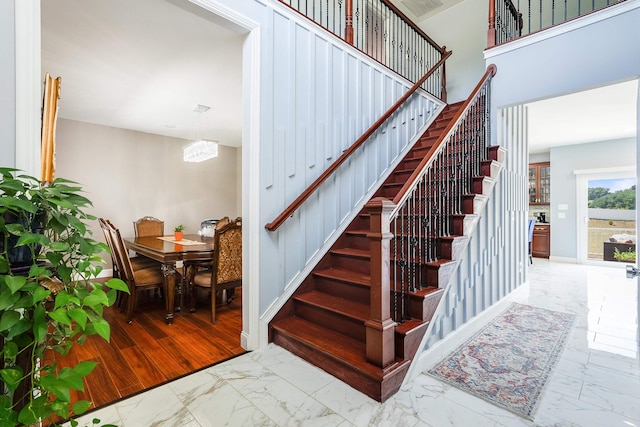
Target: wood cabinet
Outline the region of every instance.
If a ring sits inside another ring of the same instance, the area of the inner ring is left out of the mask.
[[[539,163],[529,163],[529,205],[550,205],[550,162],[543,162]]]
[[[545,258],[549,258],[550,254],[550,224],[535,224],[533,232],[532,245],[532,256],[535,257]]]

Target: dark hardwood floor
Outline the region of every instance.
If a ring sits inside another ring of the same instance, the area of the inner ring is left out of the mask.
[[[95,409],[227,359],[246,352],[239,344],[242,327],[241,288],[236,290],[236,297],[230,305],[217,307],[217,322],[211,325],[209,308],[207,304],[208,298],[203,292],[196,313],[191,313],[187,310],[177,313],[172,326],[164,323],[164,301],[158,296],[143,293],[139,295],[138,305],[131,324],[125,323],[125,314],[117,308],[112,307],[105,309],[105,316],[111,327],[111,342],[107,343],[97,335],[89,337],[84,344],[74,346],[69,354],[63,358],[58,355],[56,359],[58,367],[71,366],[79,362],[88,360],[97,361],[98,365],[90,375],[85,378],[85,391],[71,396],[76,400],[83,399],[93,401],[90,410]]]

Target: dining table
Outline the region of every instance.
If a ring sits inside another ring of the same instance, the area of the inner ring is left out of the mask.
[[[179,241],[173,236],[150,236],[128,237],[123,239],[127,249],[141,255],[160,262],[164,280],[165,301],[166,309],[165,322],[172,325],[174,318],[174,311],[180,311],[182,302],[182,290],[185,283],[184,261],[204,261],[212,259],[214,250],[214,238],[191,234],[187,234]],[[177,295],[178,307],[175,306]]]

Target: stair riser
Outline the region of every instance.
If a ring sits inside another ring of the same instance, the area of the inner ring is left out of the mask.
[[[425,321],[429,321],[432,319],[438,304],[443,295],[444,289],[439,289],[437,292],[433,292],[425,297],[418,295],[412,295],[410,298],[410,310],[412,318],[421,319]]]
[[[493,188],[495,181],[488,177],[478,177],[474,178],[473,187],[473,192],[477,194],[487,195],[490,194]]]
[[[331,312],[319,307],[312,306],[302,303],[296,304],[296,315],[311,322],[326,328],[339,331],[345,335],[358,340],[364,342],[365,338],[365,334],[364,321],[351,319],[337,313]]]
[[[362,286],[329,279],[324,277],[316,277],[314,278],[315,288],[319,291],[346,299],[356,301],[369,303],[370,293],[369,287]]]
[[[473,230],[479,218],[478,216],[474,215],[467,215],[463,216],[456,216],[452,218],[452,231],[453,235],[468,236]]]
[[[402,186],[403,185],[389,186],[385,185],[375,194],[378,196],[385,197],[391,199],[392,199],[397,195],[400,190]]]
[[[402,271],[400,268],[392,269],[391,274],[393,287],[393,276],[395,275],[398,286],[403,283],[409,283],[413,280],[418,284],[424,287],[432,286],[438,288],[443,286],[443,283],[448,283],[451,276],[455,270],[456,261],[451,261],[441,264],[432,264],[428,263],[416,264],[408,264]],[[414,316],[416,319],[429,320],[419,316]]]
[[[407,171],[396,172],[392,173],[386,182],[399,183],[405,183],[412,174],[414,170],[405,170]]]
[[[455,260],[460,260],[462,254],[467,242],[469,238],[466,236],[462,236],[453,238],[441,239],[440,243],[440,247],[441,251],[440,257],[444,259]]]
[[[370,244],[370,240],[366,236],[358,234],[357,235],[345,233],[337,240],[335,247],[340,248],[347,248],[362,249],[369,250]]]
[[[414,147],[414,148],[421,147],[431,147],[435,145],[435,144],[438,140],[441,134],[439,133],[434,133],[428,135],[426,134],[421,137],[418,141]]]
[[[415,170],[415,168],[419,165],[422,160],[421,158],[415,158],[411,157],[402,161],[401,162],[399,167],[403,169],[408,169]]]
[[[402,359],[411,360],[416,354],[429,323],[425,322],[417,328],[413,329],[410,334],[407,335],[396,333],[395,338],[395,350],[397,357]]]
[[[430,286],[436,286],[439,288],[443,289],[449,281],[454,273],[457,265],[457,261],[449,261],[451,262],[444,263],[437,266],[428,267],[428,278]]]
[[[492,160],[494,160],[500,163],[500,164],[504,164],[505,163],[506,155],[506,150],[504,147],[498,146],[491,146],[487,148],[488,150],[488,158]]]
[[[472,195],[465,195],[463,203],[463,213],[468,214],[478,214],[483,211],[488,199],[485,195],[470,194]]]
[[[361,212],[361,214],[357,216],[349,227],[349,229],[364,230],[369,230],[370,228],[370,219],[369,215],[363,214]]]
[[[364,259],[355,257],[343,256],[334,254],[331,258],[331,264],[336,268],[341,268],[360,273],[368,275],[370,272],[370,264],[368,258]]]
[[[410,264],[402,268],[392,268],[391,275],[391,287],[394,283],[393,278],[395,275],[395,283],[399,285],[404,284],[415,283],[416,286],[432,286],[437,287],[437,276],[434,276],[430,267],[426,265]],[[421,317],[413,317],[421,319]]]
[[[481,175],[486,176],[493,178],[497,178],[497,177],[500,172],[502,168],[501,164],[497,162],[492,160],[483,161],[481,167]]]

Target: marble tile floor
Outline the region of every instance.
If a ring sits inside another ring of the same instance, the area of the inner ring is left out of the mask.
[[[624,269],[549,262],[542,259],[536,259],[529,269],[529,283],[518,289],[517,302],[577,314],[577,322],[569,342],[542,397],[533,421],[529,421],[423,374],[403,386],[401,391],[384,403],[380,404],[277,346],[271,345],[98,410],[79,418],[80,426],[91,425],[92,418],[125,427],[152,426],[200,427],[209,426],[489,426],[616,426],[627,427],[640,426],[640,372],[638,332],[638,301],[636,280],[626,279]]]

